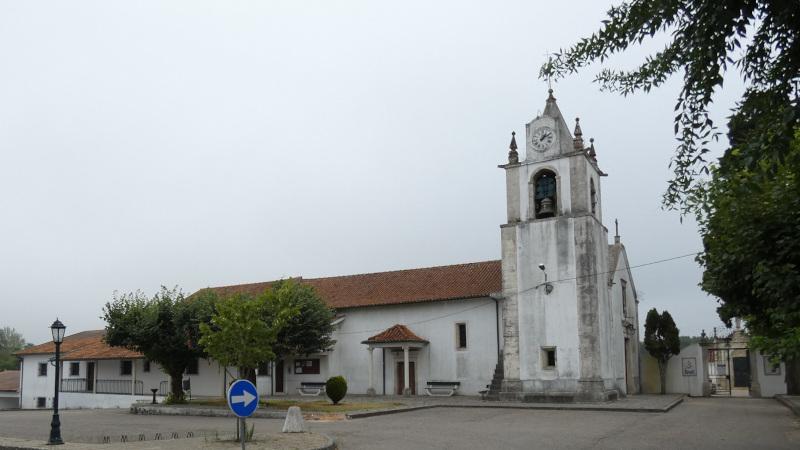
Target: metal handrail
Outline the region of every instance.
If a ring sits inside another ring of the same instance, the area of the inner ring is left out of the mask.
[[[87,392],[87,382],[86,378],[62,378],[61,382],[60,391],[63,392]]]
[[[132,392],[132,380],[109,380],[99,379],[95,382],[96,393],[111,394],[125,394],[130,395]],[[143,395],[143,383],[141,380],[137,380],[134,385],[135,391],[134,390],[135,395]]]

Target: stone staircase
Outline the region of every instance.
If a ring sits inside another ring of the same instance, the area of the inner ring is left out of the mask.
[[[489,392],[485,395],[486,400],[499,400],[499,394],[501,390],[502,385],[502,381],[504,377],[503,357],[501,353],[498,358],[498,362],[496,366],[495,371],[491,383],[487,387]]]

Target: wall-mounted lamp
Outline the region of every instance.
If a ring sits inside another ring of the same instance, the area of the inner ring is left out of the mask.
[[[538,266],[540,270],[544,273],[544,282],[536,286],[536,288],[540,288],[539,287],[544,285],[546,294],[550,294],[553,290],[553,285],[547,281],[547,274],[545,270],[545,266],[542,262]]]

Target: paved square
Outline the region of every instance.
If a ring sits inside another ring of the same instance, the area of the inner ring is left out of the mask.
[[[705,449],[800,448],[800,421],[789,409],[772,399],[726,398],[689,398],[668,413],[651,413],[523,410],[487,408],[436,408],[340,422],[309,422],[309,429],[335,437],[340,449],[443,449],[466,448],[482,449],[579,448],[700,448]],[[149,441],[156,432],[168,437],[174,432],[184,436],[189,430],[197,436],[203,433],[233,432],[235,420],[228,418],[172,416],[145,416],[128,414],[126,410],[71,410],[62,413],[62,430],[65,440],[71,442],[102,442],[102,436],[108,436],[117,442],[122,434],[133,436],[146,433]],[[0,411],[0,436],[45,440],[49,429],[49,411]],[[258,431],[279,431],[283,421],[278,419],[250,419]]]

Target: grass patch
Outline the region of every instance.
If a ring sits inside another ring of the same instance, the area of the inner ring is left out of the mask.
[[[363,410],[373,410],[404,406],[404,403],[396,402],[358,402],[342,401],[337,405],[333,405],[328,399],[310,400],[308,401],[300,400],[272,398],[266,401],[260,401],[260,407],[279,410],[286,410],[292,406],[299,406],[304,412],[347,412]],[[227,407],[227,401],[223,398],[192,399],[188,404],[200,406],[212,406]]]

